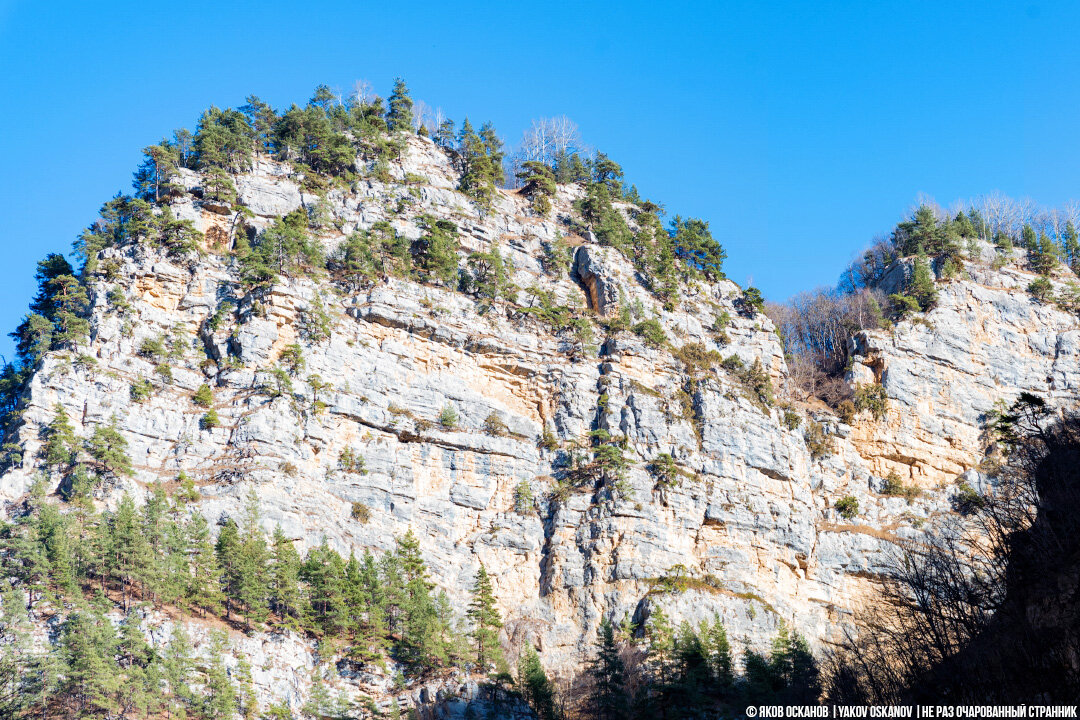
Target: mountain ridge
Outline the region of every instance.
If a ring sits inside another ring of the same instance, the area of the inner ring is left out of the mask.
[[[633,243],[611,242],[614,211],[627,229],[642,232],[639,205],[619,199],[590,212],[596,188],[556,182],[543,213],[533,192],[498,189],[476,198],[462,192],[461,156],[420,135],[398,136],[397,158],[357,162],[359,178],[311,191],[313,172],[260,156],[250,172],[174,170],[158,180],[172,187],[161,211],[177,229],[173,241],[124,240],[88,254],[87,339],[42,353],[20,399],[19,422],[8,437],[23,457],[0,476],[7,517],[19,516],[38,477],[59,490],[67,480],[46,458],[59,404],[79,439],[111,425],[125,439],[134,474],[113,473],[87,492],[94,504],[115,511],[124,492],[145,502],[156,482],[195,493],[188,507],[212,525],[243,517],[249,492],[254,492],[264,534],[279,530],[307,551],[323,543],[342,555],[392,550],[406,531],[416,532],[432,580],[463,617],[473,576],[481,565],[490,573],[504,626],[501,637],[512,662],[534,647],[548,671],[568,681],[581,676],[603,620],[647,622],[659,609],[674,622],[721,620],[734,641],[764,654],[776,633],[796,630],[819,652],[838,640],[869,601],[899,542],[916,539],[954,511],[954,493],[983,484],[983,416],[1020,392],[1042,392],[1061,405],[1080,397],[1080,326],[1075,315],[1031,296],[1026,287],[1036,276],[1011,263],[993,267],[1000,251],[980,240],[962,268],[970,277],[939,282],[936,307],[887,329],[856,332],[846,379],[854,387],[882,388],[880,406],[859,408],[849,418],[791,399],[784,345],[751,293],[719,275],[692,271],[666,294],[634,264]],[[270,668],[249,668],[259,708],[283,701],[297,710],[317,685],[309,677],[319,650],[313,639],[290,635],[288,651],[265,651],[274,634],[256,633]],[[446,687],[395,689],[391,672],[364,671],[328,681],[351,696],[376,695],[385,710],[395,695],[427,708]],[[245,261],[271,237],[283,247],[301,237],[278,257],[327,256],[328,269],[303,265],[266,279],[268,256]],[[882,491],[891,474],[918,490],[906,499]],[[415,263],[407,278],[386,270],[404,257]],[[853,516],[839,508],[846,497],[855,500]]]

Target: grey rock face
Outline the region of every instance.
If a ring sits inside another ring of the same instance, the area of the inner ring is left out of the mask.
[[[595,246],[582,246],[575,251],[572,275],[584,286],[589,307],[601,315],[610,315],[618,309],[619,297],[619,289],[616,278],[606,269],[600,249]]]
[[[779,390],[788,379],[783,350],[767,316],[738,313],[739,287],[728,280],[683,289],[681,301],[670,311],[643,287],[625,257],[587,241],[575,251],[570,277],[543,273],[539,259],[580,191],[561,187],[549,218],[538,218],[514,192],[499,191],[492,212],[481,213],[460,193],[447,155],[425,139],[410,138],[406,160],[394,173],[425,178],[422,184],[384,183],[368,178],[329,195],[333,221],[318,238],[329,252],[350,233],[386,219],[406,237],[418,237],[418,215],[450,219],[461,229],[461,253],[498,247],[514,263],[513,282],[605,316],[627,307],[635,321],[656,318],[671,348],[654,349],[627,331],[586,345],[505,303],[490,303],[437,287],[386,277],[357,292],[335,289],[326,277],[283,277],[271,290],[244,295],[229,257],[212,252],[185,267],[140,246],[108,250],[122,266],[118,277],[94,287],[93,339],[77,351],[95,356],[96,368],[76,366],[68,353],[51,353],[30,383],[20,440],[28,462],[0,476],[0,499],[12,506],[41,471],[39,431],[62,403],[83,438],[115,415],[137,471],[134,480],[103,491],[97,502],[111,506],[125,490],[141,497],[147,484],[186,473],[198,482],[197,510],[210,519],[239,515],[247,490],[255,487],[266,532],[278,525],[304,549],[325,540],[340,553],[386,550],[410,527],[418,536],[434,582],[462,609],[481,561],[492,576],[511,657],[527,642],[539,648],[551,672],[571,672],[590,649],[601,617],[645,619],[659,605],[676,621],[721,617],[735,644],[765,649],[782,620],[817,646],[840,633],[873,591],[871,577],[884,571],[900,539],[916,537],[949,511],[950,483],[974,468],[982,457],[981,418],[1000,399],[1050,386],[1054,402],[1074,402],[1080,390],[1080,327],[1076,318],[1028,298],[1022,270],[971,264],[971,279],[942,285],[939,305],[924,320],[858,336],[852,382],[882,382],[890,403],[880,423],[862,414],[851,427],[821,412],[833,453],[815,460],[803,440],[811,411],[795,407],[803,425],[789,428],[781,409],[763,406],[734,374],[716,366],[691,377],[672,351],[691,344],[751,363],[759,359]],[[309,689],[314,647],[305,638],[235,637],[235,648],[272,668],[256,678],[261,703],[283,698],[298,708]],[[619,489],[586,482],[559,499],[554,491],[575,455],[584,456],[593,429],[624,437],[628,466]],[[281,166],[265,162],[234,180],[259,228],[310,201]],[[185,350],[145,404],[131,401],[129,385],[154,375],[154,365],[136,353],[143,338],[177,337]],[[443,717],[462,717],[480,691],[464,676],[453,685],[409,689],[402,701],[438,705]],[[292,379],[292,395],[272,390],[282,348],[300,343],[306,367]],[[332,318],[330,338],[314,344],[304,337],[301,318],[318,293]],[[388,704],[395,695],[389,676],[337,677],[338,685]],[[203,381],[212,385],[221,427],[202,431],[191,396]],[[911,504],[877,493],[890,470],[927,490]],[[203,230],[225,227],[223,217],[182,199],[176,205]],[[659,593],[656,581],[673,573],[696,579],[691,591]],[[671,483],[657,478],[652,464],[662,453],[672,456],[680,473]],[[341,472],[337,459],[346,448],[364,457],[367,474]],[[859,499],[860,516],[844,521],[832,505],[845,494]],[[122,291],[133,309],[123,318],[104,299],[113,287]],[[518,515],[513,495],[524,482],[537,502]],[[731,317],[724,344],[708,328],[725,312]],[[367,524],[350,517],[353,502],[370,508]],[[460,418],[453,428],[438,423],[447,406]],[[492,433],[492,416],[507,428]],[[330,386],[315,388],[313,374]]]

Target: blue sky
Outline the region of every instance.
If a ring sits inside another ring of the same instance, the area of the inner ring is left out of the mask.
[[[491,120],[507,142],[515,143],[532,118],[566,114],[578,124],[585,141],[620,162],[643,195],[664,202],[670,213],[704,217],[728,251],[727,273],[741,284],[752,280],[772,300],[834,281],[842,268],[874,235],[887,231],[922,193],[945,203],[997,190],[1055,205],[1078,195],[1076,170],[1080,165],[1080,3],[973,2],[569,3],[288,2],[232,3],[0,2],[0,224],[5,260],[0,267],[0,328],[13,330],[33,293],[33,266],[47,251],[69,251],[71,242],[105,199],[128,186],[142,147],[194,121],[207,105],[237,106],[252,92],[278,107],[304,102],[318,82],[345,89],[364,78],[385,96],[395,75],[405,76],[414,95],[456,119]],[[11,343],[4,338],[0,352],[11,358]]]

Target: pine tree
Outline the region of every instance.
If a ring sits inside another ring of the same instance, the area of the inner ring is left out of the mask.
[[[653,671],[658,685],[662,687],[670,681],[675,644],[675,637],[674,630],[663,609],[659,605],[651,610],[645,629],[646,635],[649,642],[648,655],[650,662],[654,667]]]
[[[481,210],[490,210],[495,194],[495,183],[500,182],[503,175],[501,145],[490,125],[486,123],[480,134],[476,132],[467,117],[459,134],[458,157],[462,172],[459,182],[459,189],[474,199]]]
[[[338,248],[328,260],[327,266],[337,281],[349,289],[355,291],[368,286],[375,277],[383,272],[381,253],[377,252],[370,232],[361,231],[352,233]]]
[[[110,523],[106,513],[99,515],[95,513],[88,518],[85,528],[84,539],[79,548],[84,549],[87,568],[86,575],[96,577],[100,585],[100,592],[105,593],[110,574],[112,539]]]
[[[307,225],[307,216],[302,208],[277,220],[258,237],[254,245],[242,254],[240,259],[242,280],[249,287],[267,287],[273,284],[279,275],[291,276],[310,268],[323,265],[321,246],[310,237]]]
[[[438,663],[445,666],[456,667],[463,665],[471,654],[467,639],[457,632],[455,626],[455,612],[448,595],[440,589],[434,600],[435,612],[435,638],[433,644],[433,653]],[[497,669],[501,674],[507,666],[500,651],[495,659]]]
[[[30,636],[32,626],[20,592],[17,588],[6,584],[0,594],[0,717],[39,717],[43,715],[57,683],[59,667],[56,656],[51,647],[37,649]]]
[[[370,660],[380,657],[385,649],[387,632],[385,603],[387,598],[381,585],[378,563],[368,549],[354,567],[351,561],[346,571],[348,585],[348,599],[356,626],[354,647],[351,651],[352,655],[362,660]]]
[[[321,84],[315,87],[313,95],[308,104],[321,110],[324,114],[328,114],[331,108],[336,102],[336,97],[332,90],[326,84]]]
[[[537,161],[527,161],[521,164],[521,169],[515,176],[524,183],[520,192],[532,200],[534,211],[541,217],[547,216],[551,209],[551,200],[555,195],[557,187],[554,171],[547,164]]]
[[[503,144],[499,138],[491,121],[484,123],[481,127],[479,134],[488,162],[489,181],[493,185],[502,185],[505,181],[505,174],[503,166],[504,157]]]
[[[41,451],[42,460],[46,466],[60,468],[64,468],[74,462],[78,447],[78,442],[66,411],[61,403],[56,403],[54,417],[45,430],[45,442]]]
[[[930,310],[937,299],[937,291],[934,284],[933,275],[925,252],[919,246],[914,263],[912,276],[909,283],[908,295],[915,299],[922,311]]]
[[[213,203],[227,206],[235,204],[237,199],[237,192],[231,176],[224,170],[214,167],[205,172],[203,188],[203,200],[205,204]]]
[[[273,109],[255,95],[249,95],[246,99],[245,104],[239,108],[246,118],[254,133],[255,146],[257,154],[270,154],[272,150],[272,132],[278,118]]]
[[[714,680],[706,631],[699,634],[693,631],[688,622],[683,621],[676,639],[675,648],[677,671],[675,680],[668,689],[668,698],[664,701],[673,705],[687,715],[698,709],[704,709],[711,701],[710,696],[714,690],[713,684]]]
[[[501,617],[496,607],[492,584],[482,562],[476,575],[472,591],[472,598],[466,616],[474,625],[471,636],[474,640],[478,667],[483,668],[501,656],[498,639],[498,631],[502,626]]]
[[[187,554],[188,544],[187,530],[174,516],[163,521],[161,533],[162,556],[157,559],[158,577],[157,591],[163,604],[177,605],[186,599],[189,585],[191,581],[191,560]]]
[[[265,538],[259,524],[258,497],[253,486],[249,491],[245,512],[243,532],[240,538],[239,554],[235,565],[236,573],[236,598],[243,605],[248,625],[265,621],[268,608],[268,590],[267,569],[269,554]]]
[[[978,236],[976,230],[970,218],[961,211],[958,211],[951,224],[956,233],[962,238],[970,238]]]
[[[116,639],[112,624],[97,611],[85,607],[72,612],[62,625],[60,637],[60,651],[63,662],[63,681],[60,689],[74,704],[76,713],[107,713],[115,708],[114,696],[119,687],[119,677],[114,660]]]
[[[100,473],[107,473],[114,476],[125,475],[133,475],[131,461],[127,454],[127,442],[119,430],[117,417],[113,416],[108,425],[100,425],[96,426],[91,436],[85,443],[86,450],[94,460]]]
[[[332,121],[323,108],[313,105],[301,108],[294,105],[277,120],[273,130],[273,144],[276,156],[281,160],[295,163],[300,170],[311,171],[317,175],[348,177],[355,165],[356,151],[348,136]]]
[[[554,165],[556,180],[559,184],[588,182],[591,178],[591,174],[589,169],[583,161],[579,154],[575,152],[568,155],[563,153],[557,157]]]
[[[420,224],[426,231],[419,239],[413,242],[411,250],[417,266],[429,280],[446,283],[453,279],[457,273],[458,263],[457,225],[447,220],[436,220],[428,216],[424,216],[419,219]]]
[[[201,702],[204,715],[209,718],[232,719],[238,708],[238,699],[236,689],[229,677],[229,673],[224,663],[223,652],[227,644],[227,637],[223,631],[215,631],[211,633],[205,673],[205,695]]]
[[[1044,233],[1039,233],[1034,245],[1029,251],[1030,263],[1033,270],[1044,276],[1049,275],[1056,265],[1061,249],[1053,240]]]
[[[675,255],[684,262],[692,275],[702,275],[711,282],[724,278],[723,263],[726,258],[726,252],[718,242],[712,237],[707,221],[692,218],[685,220],[677,215],[672,222],[670,234],[673,241]]]
[[[559,716],[555,702],[555,687],[548,677],[534,648],[530,646],[519,660],[518,669],[518,683],[526,700],[537,715],[540,720],[556,720]]]
[[[397,648],[406,662],[418,669],[433,667],[437,647],[438,613],[430,592],[433,586],[428,580],[426,565],[421,557],[419,542],[411,528],[404,535],[396,538],[395,560],[401,574],[400,625],[400,638]],[[389,591],[392,579],[386,585]]]
[[[252,668],[249,660],[242,655],[237,658],[237,665],[235,674],[238,679],[237,696],[237,703],[240,716],[246,720],[254,720],[258,705],[252,674]]]
[[[1080,275],[1080,235],[1071,220],[1066,223],[1063,240],[1063,247],[1065,260],[1074,274]]]
[[[116,650],[120,672],[118,695],[120,713],[126,716],[133,713],[144,716],[156,709],[160,702],[160,691],[159,682],[162,677],[162,670],[155,654],[147,642],[139,619],[135,613],[131,611],[120,624]]]
[[[628,716],[629,704],[625,687],[626,674],[624,664],[619,654],[613,627],[608,619],[604,617],[598,630],[597,657],[590,663],[589,672],[594,682],[592,702],[597,720],[621,720]]]
[[[509,261],[503,257],[496,241],[487,252],[475,252],[470,254],[467,260],[468,274],[463,276],[463,287],[468,280],[468,289],[478,296],[496,299],[508,293],[508,277],[512,272],[512,266],[508,268]]]
[[[50,349],[68,344],[76,344],[88,335],[89,323],[83,316],[89,303],[86,289],[75,275],[72,267],[62,255],[52,253],[38,263],[35,278],[39,288],[29,307],[30,312],[10,336],[15,340],[18,357],[26,364],[33,365]]]
[[[1022,229],[1021,234],[1021,245],[1026,249],[1033,252],[1037,250],[1037,245],[1038,241],[1036,233],[1033,227],[1029,224],[1025,224]]]
[[[156,481],[150,489],[150,493],[142,507],[140,523],[144,540],[147,547],[147,559],[145,571],[142,578],[144,600],[148,594],[155,603],[159,601],[159,595],[164,594],[173,597],[174,584],[170,575],[171,568],[168,562],[170,558],[166,541],[167,525],[166,513],[169,509],[168,495],[160,481]]]
[[[28,611],[32,606],[36,595],[45,590],[49,580],[51,567],[45,547],[48,532],[42,524],[40,514],[44,506],[45,486],[44,478],[39,478],[31,487],[28,502],[30,511],[20,518],[16,519],[9,537],[4,537],[0,547],[11,556],[11,560],[5,563],[4,567],[26,586],[29,592]]]
[[[799,633],[791,631],[785,624],[781,624],[777,636],[773,639],[768,662],[774,689],[784,691],[780,699],[789,702],[816,702],[820,691],[816,663],[805,640]]]
[[[933,208],[927,205],[920,205],[910,220],[899,223],[893,233],[893,243],[901,255],[912,255],[917,253],[920,247],[927,253],[936,254],[941,252],[945,249],[946,237],[946,228],[938,222]]]
[[[434,139],[435,143],[441,147],[448,149],[452,148],[454,144],[456,135],[454,122],[450,119],[446,119],[439,125]]]
[[[133,185],[137,195],[144,200],[156,203],[182,193],[183,187],[170,181],[181,165],[181,158],[179,149],[167,139],[163,138],[160,143],[143,148],[144,159],[134,174]]]
[[[702,631],[709,649],[710,659],[716,683],[720,691],[726,691],[734,686],[734,665],[731,648],[725,629],[718,616],[714,616],[714,622]]]
[[[219,531],[215,546],[215,553],[217,562],[221,569],[222,583],[225,606],[225,618],[228,620],[239,597],[241,582],[241,550],[242,546],[239,529],[235,522],[230,517]]]
[[[604,185],[613,197],[618,197],[622,195],[621,182],[623,175],[623,171],[620,165],[612,160],[604,153],[597,153],[596,157],[592,164],[594,182],[599,183]]]
[[[411,527],[403,535],[395,538],[396,548],[396,553],[406,583],[417,581],[421,582],[424,586],[430,589],[432,585],[427,582],[427,571],[426,564],[421,556],[419,539],[415,535]]]
[[[146,200],[118,194],[99,209],[100,219],[85,230],[75,243],[75,250],[82,262],[82,275],[85,279],[98,271],[98,253],[107,248],[132,243],[148,241],[156,237],[158,230],[158,223],[151,206]]]
[[[29,313],[10,336],[16,340],[16,353],[26,366],[33,367],[37,362],[52,347],[54,326],[49,319],[36,313]]]
[[[192,654],[191,641],[180,622],[173,626],[171,635],[163,653],[163,676],[168,684],[169,692],[167,707],[171,716],[175,709],[181,718],[186,707],[193,704],[194,694],[190,686],[191,675],[194,665]]]
[[[56,309],[53,320],[54,326],[53,338],[54,347],[64,347],[77,345],[88,337],[90,328],[89,321],[84,317],[89,301],[86,289],[82,282],[72,275],[61,275],[49,281]]]
[[[440,640],[438,610],[435,601],[426,585],[418,580],[412,580],[405,585],[405,596],[402,603],[401,635],[397,647],[398,655],[418,673],[434,668],[440,661],[443,649]]]
[[[254,148],[255,132],[243,114],[237,110],[229,109],[224,110],[211,106],[198,120],[194,141],[197,167],[201,170],[217,167],[233,173],[243,172],[250,168],[251,156]]]
[[[329,547],[324,537],[322,544],[310,549],[301,569],[301,576],[310,589],[312,619],[326,634],[335,634],[344,630],[348,624],[348,608],[345,597],[344,578],[344,562],[338,553]]]
[[[66,592],[75,591],[75,574],[74,559],[71,544],[68,517],[60,512],[54,504],[41,504],[36,521],[36,535],[43,548],[46,562],[48,582]]]
[[[388,100],[387,125],[391,132],[408,132],[412,130],[413,116],[413,101],[410,96],[405,81],[400,77],[395,79],[393,90]]]
[[[270,606],[286,626],[299,630],[306,618],[306,608],[300,584],[301,566],[301,559],[292,541],[285,536],[281,528],[277,526],[271,539],[271,556],[269,576],[270,594],[269,598]]]
[[[211,538],[209,526],[204,516],[195,511],[183,526],[185,555],[189,558],[189,572],[183,597],[193,606],[215,614],[219,612],[224,598],[221,587],[222,579],[222,569]]]
[[[152,555],[131,497],[126,492],[122,497],[117,509],[109,519],[110,538],[111,576],[121,587],[124,613],[128,612],[132,586],[140,583],[144,592]]]
[[[388,633],[392,635],[400,631],[402,607],[405,601],[405,585],[402,573],[400,560],[397,554],[387,551],[381,557],[379,563],[379,571],[381,582],[377,588],[378,594],[376,602],[383,611],[386,621]]]

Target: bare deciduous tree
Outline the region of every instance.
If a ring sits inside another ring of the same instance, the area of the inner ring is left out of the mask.
[[[366,80],[361,79],[354,81],[353,88],[350,98],[355,104],[360,105],[366,104],[375,98],[376,94],[370,82]]]
[[[863,287],[851,293],[844,293],[826,289],[800,293],[784,305],[770,304],[765,310],[779,330],[787,352],[791,355],[789,367],[793,384],[805,394],[816,396],[833,405],[846,398],[850,391],[842,377],[848,361],[850,338],[860,330],[879,327],[882,321],[881,303],[874,291]]]
[[[1004,464],[981,495],[966,487],[970,515],[943,526],[934,534],[905,544],[883,583],[881,600],[858,618],[859,633],[852,633],[831,662],[827,694],[833,703],[909,703],[933,699],[959,703],[1075,702],[1080,693],[1080,611],[1076,602],[1078,587],[1078,515],[1073,510],[1080,499],[1080,415],[1056,416],[1036,396],[1022,396],[1009,413],[997,417],[1009,420],[1004,432],[995,436],[1009,448]]]
[[[429,134],[433,134],[438,126],[436,119],[436,113],[427,103],[422,100],[416,100],[413,107],[413,129],[418,132],[422,127],[426,128]]]
[[[530,128],[523,134],[518,151],[522,161],[537,161],[552,165],[560,156],[586,152],[581,142],[577,126],[565,114],[557,117],[534,120]]]

